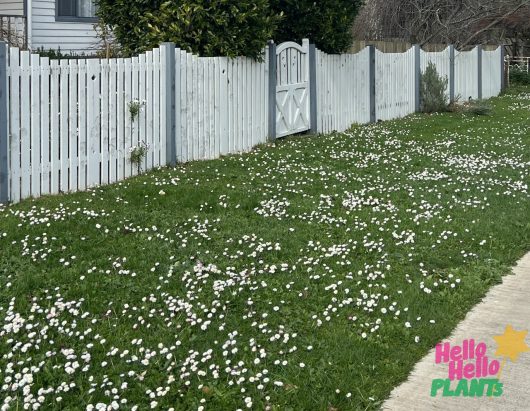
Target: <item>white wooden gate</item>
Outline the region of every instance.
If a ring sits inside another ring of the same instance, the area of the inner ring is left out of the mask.
[[[281,137],[305,131],[310,129],[310,86],[309,82],[310,78],[309,63],[309,40],[304,39],[301,46],[294,42],[286,42],[279,45],[276,50],[276,137]]]

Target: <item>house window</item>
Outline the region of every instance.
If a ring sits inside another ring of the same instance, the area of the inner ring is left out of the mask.
[[[57,20],[62,21],[81,21],[86,20],[91,21],[96,20],[96,5],[94,0],[56,0],[56,10]]]

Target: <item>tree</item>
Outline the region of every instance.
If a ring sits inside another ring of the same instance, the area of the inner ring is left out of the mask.
[[[339,53],[348,50],[352,42],[352,27],[356,16],[364,0],[271,0],[271,7],[278,14],[283,14],[283,19],[275,33],[274,40],[278,43],[291,40],[300,42],[304,38],[309,38],[321,50],[328,53]]]
[[[141,44],[143,35],[146,35],[141,32],[147,29],[142,20],[145,14],[158,9],[163,2],[160,0],[96,0],[97,6],[97,13],[103,26],[109,26],[121,48],[122,53],[127,56],[143,51]]]
[[[460,47],[465,47],[473,44],[499,40],[497,35],[499,27],[524,11],[530,4],[530,0],[377,0],[367,2],[355,23],[354,32],[357,38],[369,40],[383,40],[395,38],[399,38],[412,43],[424,44],[431,43],[450,43]]]
[[[279,19],[270,9],[268,0],[175,0],[171,1],[151,0],[98,0],[98,14],[101,20],[111,28],[125,55],[132,55],[147,50],[167,41],[174,42],[182,49],[204,56],[227,56],[232,57],[243,55],[259,59],[268,39],[272,38]]]

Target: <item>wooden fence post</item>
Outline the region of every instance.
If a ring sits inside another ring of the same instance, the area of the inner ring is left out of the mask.
[[[376,75],[375,71],[376,57],[376,50],[374,45],[368,45],[369,55],[369,96],[370,118],[370,123],[375,123],[376,121]]]
[[[450,101],[451,103],[455,101],[456,96],[455,95],[455,50],[454,45],[450,45],[449,48],[449,65],[450,63],[449,72],[449,95]]]
[[[421,78],[422,74],[421,69],[421,49],[420,45],[415,44],[414,46],[414,65],[415,87],[415,112],[420,112],[421,108]]]
[[[315,44],[310,44],[309,49],[309,53],[310,89],[310,127],[312,135],[317,133],[317,123],[318,125],[317,117],[318,113],[317,108],[318,106],[317,95],[316,56],[316,48]]]
[[[7,66],[7,53],[8,47],[5,42],[0,42],[0,203],[8,203],[10,199],[9,192],[9,147],[8,124],[7,118],[8,112]]]
[[[276,69],[276,45],[272,40],[269,43],[269,98],[269,140],[273,142],[276,138]]]
[[[182,68],[181,59],[181,48],[175,48],[175,52],[172,54],[174,86],[175,93],[174,94],[174,110],[172,110],[174,118],[173,123],[175,127],[174,136],[174,142],[175,156],[174,158],[175,164],[182,159],[182,134],[181,97],[182,90],[181,87],[181,72]]]
[[[506,75],[507,69],[506,71],[505,54],[505,49],[504,45],[500,45],[500,50],[501,78],[501,92],[505,90],[506,88]]]
[[[176,83],[175,60],[175,44],[167,41],[160,46],[163,59],[161,66],[166,80],[165,85],[165,99],[166,121],[165,127],[166,133],[166,160],[168,165],[176,166]]]
[[[483,75],[482,68],[482,54],[483,48],[482,50],[482,45],[477,45],[477,55],[478,83],[478,100],[481,100],[483,95],[482,90]]]

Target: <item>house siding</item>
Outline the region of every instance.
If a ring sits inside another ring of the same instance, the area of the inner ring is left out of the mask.
[[[56,4],[55,0],[33,0],[32,23],[32,49],[42,48],[46,50],[52,49],[56,51],[59,47],[62,52],[71,53],[76,53],[93,54],[97,48],[98,39],[92,23],[78,22],[61,22],[55,20],[55,10]]]
[[[15,0],[0,0],[0,14],[7,15],[16,15],[23,16],[24,14],[24,1],[22,0],[17,1]]]

